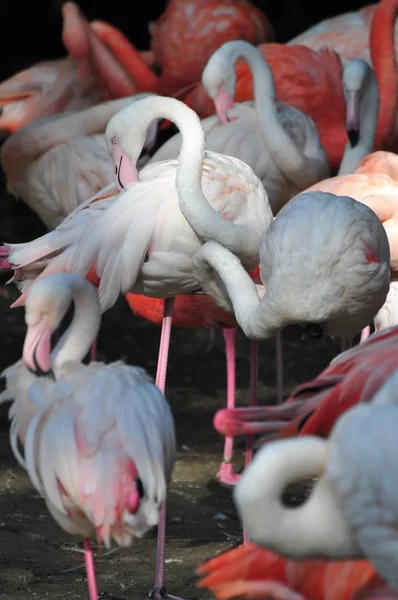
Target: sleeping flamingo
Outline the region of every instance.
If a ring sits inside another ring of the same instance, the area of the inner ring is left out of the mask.
[[[90,600],[98,600],[89,538],[94,537],[108,546],[113,538],[118,545],[127,546],[159,522],[159,509],[165,501],[175,459],[175,436],[173,418],[168,402],[144,369],[127,365],[120,361],[109,364],[93,362],[88,365],[81,363],[100,328],[101,310],[95,288],[81,276],[72,274],[54,274],[32,283],[25,307],[27,329],[22,360],[5,371],[7,387],[0,400],[15,399],[10,409],[11,427],[11,446],[18,461],[28,472],[31,482],[45,500],[48,509],[60,527],[69,533],[83,535]],[[51,354],[51,335],[56,330],[73,301],[75,306],[74,316],[69,328]]]
[[[107,101],[81,111],[66,113],[35,121],[9,136],[2,146],[0,152],[1,165],[6,176],[7,190],[25,202],[40,218],[48,229],[53,229],[81,203],[98,192],[113,180],[114,168],[106,147],[105,136],[105,128],[111,117],[124,107],[148,95],[144,93],[131,97]],[[152,150],[157,134],[157,121],[155,120],[148,129],[144,150]],[[139,169],[148,160],[149,154],[143,154],[138,163]]]
[[[365,560],[330,561],[317,560],[294,561],[285,559],[270,551],[251,543],[247,543],[221,554],[199,566],[197,573],[201,578],[197,584],[199,588],[207,589],[219,600],[230,600],[237,598],[244,600],[367,600],[376,599],[395,600],[398,596],[382,581],[369,561]]]
[[[322,146],[326,152],[331,169],[338,170],[347,140],[345,125],[346,108],[342,84],[342,63],[338,54],[326,48],[317,52],[304,46],[290,46],[283,44],[262,44],[258,48],[265,58],[273,73],[277,97],[280,102],[296,108],[313,119],[319,132]],[[370,47],[373,67],[379,85],[380,107],[375,149],[384,148],[393,141],[394,130],[391,126],[392,119],[396,120],[396,98],[398,94],[398,82],[394,41],[394,25],[398,4],[398,0],[383,0],[375,7]],[[179,96],[202,117],[206,117],[214,113],[214,104],[202,85],[197,84],[192,90]],[[238,61],[236,68],[235,102],[243,102],[253,99],[253,80],[248,66],[242,61]],[[378,28],[379,14],[383,21],[383,29]]]
[[[274,38],[274,32],[266,15],[249,0],[191,0],[188,9],[185,0],[169,0],[163,13],[156,22],[150,24],[151,46],[156,64],[161,68],[158,84],[159,93],[167,95],[199,80],[204,66],[214,51],[228,41],[242,39],[254,44],[269,41]],[[140,82],[142,89],[146,89]]]
[[[24,244],[7,246],[10,256],[9,264],[15,271],[15,281],[19,280],[24,293],[14,306],[23,304],[27,290],[33,279],[55,272],[74,272],[97,279],[101,309],[105,311],[115,303],[119,295],[130,291],[166,299],[159,354],[157,384],[164,390],[170,336],[173,301],[175,294],[195,292],[199,287],[193,275],[192,257],[214,227],[213,215],[219,222],[215,230],[217,239],[239,255],[249,270],[256,267],[259,261],[258,247],[273,218],[264,187],[249,166],[237,159],[204,151],[204,134],[197,114],[176,99],[155,96],[140,100],[121,110],[109,121],[106,131],[108,149],[114,160],[116,181],[120,190],[119,195],[100,200],[100,194],[82,204],[53,231],[38,239]],[[137,174],[136,162],[141,152],[149,125],[156,118],[171,119],[182,132],[184,140],[178,161],[169,161],[147,165]],[[201,240],[183,215],[200,215],[202,226]],[[164,587],[163,559],[157,563],[155,590]],[[159,528],[160,536],[164,536],[164,528]],[[166,515],[162,512],[162,524]]]
[[[367,557],[381,577],[393,590],[398,591],[396,540],[397,506],[395,488],[396,466],[394,446],[398,424],[397,390],[398,370],[394,370],[375,395],[370,405],[360,404],[344,412],[335,425],[327,441],[313,435],[272,442],[261,448],[244,472],[234,490],[234,500],[240,517],[251,541],[292,559],[323,558],[343,559]],[[300,506],[292,510],[283,506],[281,496],[288,483],[317,477],[310,495]]]
[[[277,101],[275,88],[271,71],[260,52],[252,45],[243,41],[232,41],[226,43],[213,53],[202,74],[202,82],[207,92],[214,100],[218,114],[201,121],[206,135],[206,149],[226,154],[241,159],[251,167],[262,182],[267,192],[272,211],[274,216],[290,198],[313,183],[328,176],[329,168],[326,155],[320,144],[319,135],[312,120],[298,110]],[[235,63],[238,58],[244,58],[253,74],[254,86],[254,102],[241,103],[233,105],[235,82]],[[157,150],[149,162],[177,158],[181,145],[181,134],[176,134]]]

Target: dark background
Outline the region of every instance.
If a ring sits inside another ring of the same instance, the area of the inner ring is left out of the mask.
[[[0,0],[0,21],[2,25],[2,34],[0,38],[0,81],[20,69],[40,60],[59,58],[65,54],[60,37],[61,29],[60,6],[63,0]],[[277,41],[284,42],[321,20],[341,13],[360,8],[365,3],[360,0],[334,1],[304,0],[253,0],[255,4],[267,14],[276,32]],[[81,0],[77,3],[89,19],[102,18],[114,24],[122,30],[139,49],[147,49],[149,44],[148,22],[159,18],[166,5],[166,0]]]

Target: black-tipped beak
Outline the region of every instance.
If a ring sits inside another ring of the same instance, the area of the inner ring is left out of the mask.
[[[55,378],[54,374],[52,370],[46,371],[42,370],[42,369],[38,363],[36,354],[37,348],[37,346],[36,346],[33,353],[33,359],[34,369],[28,368],[29,371],[33,374],[38,377],[49,377],[55,380]]]
[[[349,130],[348,129],[347,134],[352,148],[353,148],[358,144],[359,138],[359,130],[355,129],[356,130],[353,129]]]

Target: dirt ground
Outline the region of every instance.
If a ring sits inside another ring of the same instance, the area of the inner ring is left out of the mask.
[[[223,439],[212,429],[212,417],[225,401],[225,363],[221,331],[211,350],[206,349],[208,335],[206,331],[177,330],[173,332],[168,379],[167,396],[173,408],[177,429],[178,453],[168,505],[167,587],[170,592],[194,598],[210,597],[196,588],[194,570],[198,564],[237,543],[241,534],[229,490],[220,486],[215,478],[222,451]],[[55,600],[87,597],[81,540],[67,535],[53,521],[22,469],[18,467],[9,447],[7,415],[4,409],[0,411],[0,598],[15,600],[40,599],[50,597]],[[156,534],[155,530],[129,549],[96,550],[100,598],[137,600],[146,597],[152,586],[155,562]],[[109,361],[120,359],[145,367],[151,374],[155,374],[159,329],[131,314],[123,298],[117,305],[105,314],[99,342],[99,360]],[[284,354],[284,389],[286,396],[295,385],[316,375],[336,353],[333,343],[326,340],[302,341],[299,328],[289,328],[283,334]],[[23,309],[8,309],[18,294],[12,285],[5,286],[6,276],[0,282],[0,316],[3,330],[0,339],[0,369],[10,365],[20,357],[25,330]],[[0,204],[0,241],[27,241],[45,231],[22,203],[4,195]],[[260,343],[260,403],[275,403],[275,353],[273,343]],[[240,333],[237,343],[237,404],[247,404],[249,372],[249,341]],[[237,444],[236,461],[238,469],[243,463],[243,442]]]

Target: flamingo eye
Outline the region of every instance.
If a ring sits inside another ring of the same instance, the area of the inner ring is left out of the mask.
[[[119,143],[117,142],[117,138],[118,137],[114,136],[111,141],[113,143],[111,144],[115,144]]]

